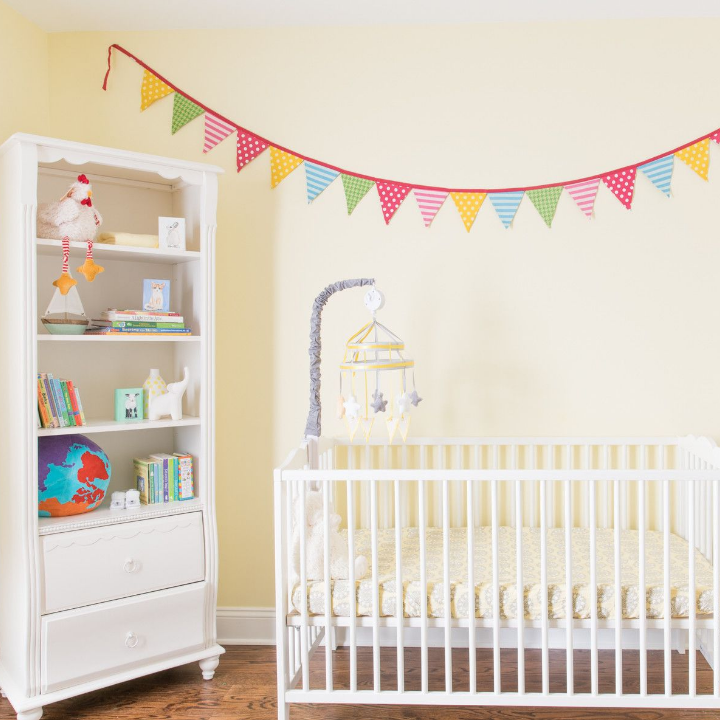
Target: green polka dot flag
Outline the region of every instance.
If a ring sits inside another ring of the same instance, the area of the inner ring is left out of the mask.
[[[342,181],[346,198],[348,213],[349,216],[359,203],[372,187],[375,183],[373,181],[350,175],[342,174]]]
[[[564,186],[554,186],[533,190],[526,191],[527,196],[528,196],[548,227],[550,227],[555,214],[558,202]]]
[[[197,117],[205,112],[204,110],[184,96],[176,92],[174,96],[173,112],[172,117],[172,134],[175,134],[178,130]]]

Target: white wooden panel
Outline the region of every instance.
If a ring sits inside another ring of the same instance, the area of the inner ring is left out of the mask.
[[[47,536],[43,537],[42,548],[44,568],[43,612],[49,613],[201,581],[204,577],[203,527],[202,513],[196,512],[174,516]]]

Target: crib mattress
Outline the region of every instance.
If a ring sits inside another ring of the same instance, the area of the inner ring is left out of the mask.
[[[420,577],[419,532],[417,528],[403,529],[401,556],[403,605],[405,617],[421,617],[421,602],[427,602],[427,617],[445,617],[443,578],[443,534],[440,528],[426,528],[427,592],[421,592]],[[565,531],[560,528],[547,529],[547,570],[548,618],[566,619],[565,552]],[[474,554],[475,614],[478,618],[493,618],[492,552],[491,527],[475,528]],[[522,601],[525,619],[541,619],[540,550],[540,529],[526,527],[523,531],[523,582]],[[518,589],[516,579],[515,528],[501,527],[499,531],[499,609],[501,618],[513,619],[518,617]],[[612,529],[596,529],[597,562],[596,567],[598,618],[614,618],[616,614],[614,575],[614,534]],[[591,617],[589,529],[572,529],[573,617],[580,619]],[[663,532],[647,531],[645,535],[646,613],[647,618],[664,618]],[[449,530],[450,544],[450,602],[452,618],[467,618],[469,596],[467,582],[467,536],[464,527]],[[638,531],[626,530],[621,533],[622,616],[627,619],[638,618],[642,593],[638,593]],[[395,539],[394,530],[378,530],[378,567],[380,616],[396,616]],[[671,595],[671,613],[673,617],[687,617],[689,608],[688,577],[688,542],[673,533],[670,537]],[[699,615],[712,613],[712,564],[696,550],[696,608]],[[348,616],[352,613],[347,579],[332,579],[331,584],[332,615]],[[356,583],[357,616],[371,616],[373,611],[372,577],[370,571]],[[325,582],[308,581],[306,602],[310,615],[325,614]],[[371,565],[370,530],[356,530],[355,535],[356,554],[364,554]],[[300,613],[303,605],[301,586],[297,583],[292,592],[292,605]]]

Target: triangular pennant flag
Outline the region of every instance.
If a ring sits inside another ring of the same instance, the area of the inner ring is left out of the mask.
[[[305,165],[308,203],[312,202],[326,187],[330,185],[339,174],[339,172],[318,164],[306,161]]]
[[[172,88],[158,78],[148,70],[144,70],[141,88],[141,111],[143,111],[153,103],[173,92]]]
[[[505,228],[509,228],[516,213],[525,191],[512,191],[514,192],[489,193],[490,199],[495,209]]]
[[[564,186],[549,187],[531,190],[527,190],[527,195],[548,227],[551,227],[552,221],[554,217],[559,199]]]
[[[391,417],[387,418],[385,422],[389,437],[389,443],[391,444],[397,431],[400,419]]]
[[[629,168],[605,175],[602,179],[604,183],[613,193],[626,209],[630,209],[632,204],[636,172],[636,168]]]
[[[581,210],[588,218],[592,217],[593,208],[599,184],[599,178],[586,180],[566,185],[565,188]]]
[[[473,193],[451,192],[450,194],[455,204],[468,233],[474,222],[478,212],[486,197],[486,193]]]
[[[421,189],[415,188],[413,191],[421,213],[425,226],[429,227],[437,213],[447,197],[449,193],[445,191]]]
[[[204,112],[202,108],[181,94],[176,92],[174,97],[172,121],[172,134],[174,134],[181,128]]]
[[[303,162],[301,158],[280,149],[270,146],[271,184],[271,188],[275,187]]]
[[[667,196],[670,197],[671,181],[674,163],[673,155],[669,155],[639,166],[639,169],[650,179],[653,184]]]
[[[351,442],[353,441],[358,429],[360,426],[360,419],[358,418],[352,421],[349,420],[346,415],[346,422],[347,424],[349,437]]]
[[[710,137],[710,139],[714,141],[716,143],[720,144],[720,130],[715,131]]]
[[[365,418],[361,419],[361,425],[363,430],[363,434],[366,442],[368,442],[370,437],[371,432],[374,422],[375,418],[371,417],[369,418]]]
[[[684,162],[700,176],[703,180],[708,180],[709,158],[709,147],[710,139],[708,138],[685,148],[675,153],[676,156]]]
[[[265,150],[266,150],[269,144],[252,133],[238,127],[237,146],[237,170],[238,172]]]
[[[213,148],[235,130],[234,126],[212,114],[206,111],[205,118],[205,135],[203,152],[206,153]]]
[[[388,224],[400,206],[411,190],[410,186],[397,183],[377,181],[376,185],[384,218],[386,224]]]
[[[350,215],[362,199],[368,192],[374,184],[374,181],[352,175],[342,174],[342,181],[347,203],[348,215]]]
[[[399,421],[398,426],[402,438],[404,442],[406,441],[409,433],[410,423],[410,417],[403,416]]]

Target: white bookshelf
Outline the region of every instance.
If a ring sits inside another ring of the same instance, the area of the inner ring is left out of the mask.
[[[214,470],[214,253],[218,172],[217,167],[33,136],[15,135],[0,147],[0,244],[4,250],[0,271],[0,300],[6,308],[0,370],[8,388],[6,407],[15,411],[0,414],[4,467],[0,475],[0,607],[0,686],[22,720],[39,719],[43,705],[169,666],[200,660],[204,678],[211,678],[222,650],[216,643],[215,616],[217,571]],[[59,199],[79,173],[85,173],[93,184],[93,200],[103,216],[102,231],[157,234],[158,216],[186,217],[186,251],[94,244],[94,256],[105,269],[91,284],[73,270],[84,260],[85,243],[71,243],[70,264],[87,316],[96,317],[107,307],[129,308],[140,306],[143,278],[159,278],[171,281],[171,304],[194,333],[190,336],[52,336],[39,320],[53,293],[52,280],[61,272],[61,241],[36,237],[35,216],[38,203]],[[38,443],[48,436],[85,433],[103,448],[111,461],[112,479],[101,508],[69,517],[38,517]],[[110,494],[135,486],[132,458],[156,452],[186,451],[194,456],[195,499],[125,511],[109,510]],[[181,378],[183,367],[190,367],[190,379],[181,420],[115,422],[113,405],[115,388],[139,387],[155,366],[168,383]],[[39,371],[72,380],[81,392],[87,425],[75,428],[38,428],[36,424],[36,376]],[[69,630],[86,622],[104,628],[90,638],[81,638],[95,659],[89,668],[64,640]],[[58,573],[72,583],[72,605],[53,606]],[[160,605],[164,609],[156,627],[143,625],[143,614]],[[105,547],[101,568],[82,567],[92,562],[90,547]],[[105,581],[109,593],[99,605],[91,600]],[[175,634],[163,624],[177,622]],[[171,538],[173,553],[162,549]]]

